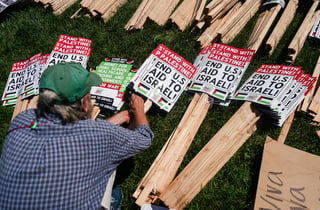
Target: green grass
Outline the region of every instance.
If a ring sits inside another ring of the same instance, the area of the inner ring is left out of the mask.
[[[45,9],[39,4],[28,2],[9,8],[0,14],[0,95],[2,96],[12,63],[24,60],[37,53],[50,53],[60,34],[84,37],[92,40],[92,51],[87,67],[93,67],[97,65],[106,57],[120,57],[135,60],[134,68],[138,68],[158,44],[163,44],[192,63],[201,49],[196,41],[201,32],[180,31],[175,25],[168,23],[164,26],[159,26],[150,21],[146,23],[143,30],[125,31],[124,27],[141,1],[137,0],[131,0],[121,8],[109,22],[104,23],[98,18],[88,18],[84,17],[75,19],[68,18],[79,8],[76,4],[57,17],[49,9]],[[258,129],[230,160],[190,203],[185,209],[249,209],[253,208],[264,142],[267,135],[275,139],[279,136],[280,128],[273,126],[262,120],[258,122]],[[131,195],[135,190],[138,183],[143,176],[182,117],[191,99],[191,95],[183,94],[171,111],[167,114],[154,110],[148,113],[151,128],[155,131],[154,144],[146,151],[134,157],[134,166],[133,170],[122,184],[124,196],[122,209],[139,209],[135,204]],[[228,120],[241,105],[241,101],[233,101],[229,107],[213,106],[209,111],[182,163],[179,171],[187,164]],[[320,142],[315,132],[319,128],[310,124],[311,120],[310,116],[304,113],[297,113],[286,140],[286,144],[301,150],[320,155]],[[300,5],[298,12],[271,58],[259,50],[256,54],[243,79],[244,80],[258,67],[262,64],[284,64],[287,47],[307,12],[309,4]],[[311,74],[320,53],[319,45],[308,40],[293,65],[302,67],[305,72]],[[0,106],[0,141],[1,145],[12,116],[13,108]],[[258,15],[256,15],[230,45],[235,47],[244,48]]]

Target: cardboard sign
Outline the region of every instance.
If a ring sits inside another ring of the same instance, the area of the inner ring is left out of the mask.
[[[252,58],[254,54],[254,50],[240,49],[236,48],[226,45],[215,43],[214,44],[205,48],[200,52],[195,61],[194,64],[197,68],[196,74],[193,78],[189,90],[194,91],[204,92],[213,97],[219,100],[218,102],[222,105],[229,105],[230,101],[230,97],[234,92],[240,81]],[[221,103],[221,101],[226,101],[229,100],[228,103]]]
[[[320,157],[282,144],[271,139],[267,139],[265,143],[259,178],[255,202],[254,210],[269,209],[294,209],[299,210],[312,209],[320,209]]]
[[[133,88],[138,92],[144,95],[152,101],[162,109],[168,112],[170,111],[196,72],[196,68],[182,57],[161,44],[153,51],[138,70],[132,81],[134,85]]]

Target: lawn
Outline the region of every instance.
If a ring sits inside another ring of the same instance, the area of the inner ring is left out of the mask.
[[[124,27],[139,5],[140,0],[132,0],[121,7],[111,20],[105,23],[100,19],[83,17],[73,19],[69,19],[79,7],[77,3],[60,15],[54,15],[50,8],[46,9],[40,4],[29,1],[10,7],[0,14],[0,95],[2,96],[11,66],[15,62],[22,61],[40,52],[44,54],[50,53],[60,34],[87,38],[92,40],[92,50],[88,64],[88,68],[93,68],[107,57],[119,57],[134,60],[134,68],[138,68],[148,56],[159,44],[163,44],[170,49],[192,63],[201,49],[197,41],[202,31],[191,31],[189,27],[184,31],[180,31],[177,26],[168,22],[164,26],[160,26],[151,21],[147,21],[142,30],[125,31]],[[218,173],[184,209],[253,209],[264,142],[267,135],[277,140],[280,131],[279,127],[271,125],[262,118],[258,123],[258,128],[238,151]],[[139,209],[131,195],[168,138],[179,122],[192,98],[190,94],[184,93],[179,99],[173,108],[169,113],[164,113],[155,107],[147,115],[155,135],[154,143],[148,150],[134,157],[132,170],[122,184],[124,199],[123,197],[122,209]],[[234,101],[227,107],[214,105],[210,109],[196,135],[181,165],[179,171],[188,163],[240,107],[243,102],[239,101]],[[292,126],[287,136],[285,144],[316,155],[320,155],[320,142],[316,132],[319,128],[309,123],[313,120],[308,113],[298,113],[295,116]],[[308,0],[307,3],[301,4],[293,21],[288,28],[272,56],[265,55],[261,49],[257,51],[243,79],[247,78],[262,64],[286,64],[284,59],[287,52],[287,47],[299,27],[310,5]],[[311,75],[320,53],[319,44],[307,39],[303,48],[292,65],[301,67],[307,73]],[[0,106],[0,149],[11,119],[13,107],[5,106]],[[255,15],[236,38],[229,45],[240,48],[246,48],[246,43],[258,16]]]

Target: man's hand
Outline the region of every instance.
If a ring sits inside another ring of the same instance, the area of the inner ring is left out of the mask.
[[[121,125],[125,123],[129,123],[130,121],[130,116],[128,111],[122,111],[118,113],[107,119],[107,121],[108,121],[114,124]]]
[[[144,100],[139,96],[135,94],[132,94],[129,106],[130,106],[130,112],[132,115],[132,119],[131,123],[129,127],[130,129],[134,129],[139,125],[140,125],[144,124],[149,126],[149,124],[144,111]]]

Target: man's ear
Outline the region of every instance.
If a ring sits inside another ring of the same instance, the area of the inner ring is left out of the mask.
[[[90,105],[91,101],[90,98],[90,94],[89,93],[85,95],[82,99],[83,110],[86,112],[88,112],[90,109]]]

